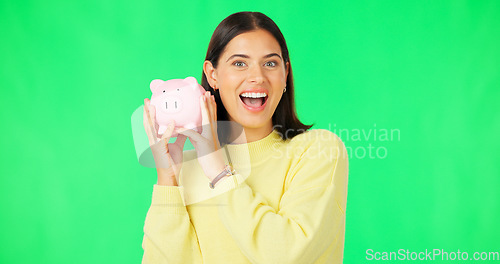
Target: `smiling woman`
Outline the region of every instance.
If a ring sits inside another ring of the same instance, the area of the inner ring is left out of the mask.
[[[158,169],[158,184],[154,185],[152,203],[145,222],[143,246],[144,252],[143,263],[341,263],[343,256],[348,168],[347,153],[341,140],[332,132],[320,129],[308,130],[311,126],[302,124],[295,113],[291,64],[285,40],[278,27],[270,18],[259,12],[241,12],[230,15],[219,24],[211,38],[203,68],[202,85],[207,92],[200,99],[204,128],[201,134],[188,130],[178,130],[180,135],[175,143],[168,143],[173,127],[166,131],[159,144],[165,149],[152,154],[159,159],[166,155],[173,164],[169,169]],[[216,121],[229,121],[242,127],[245,136],[240,136],[241,130],[218,126]],[[193,144],[197,152],[180,152],[187,136]],[[154,119],[154,110],[146,99],[144,117]],[[182,161],[190,160],[195,153],[198,163],[183,167]],[[156,134],[145,121],[145,128],[151,140]],[[211,198],[193,201],[192,197],[200,197],[202,193]],[[225,159],[220,149],[220,142],[224,142]],[[249,164],[241,157],[249,153]],[[249,175],[243,176],[243,171],[250,171]]]
[[[282,61],[280,45],[270,32],[262,29],[257,29],[236,36],[229,42],[220,57],[215,69],[211,60],[206,60],[204,64],[204,71],[211,86],[217,93],[216,101],[220,97],[221,102],[227,112],[228,120],[236,122],[244,127],[247,136],[251,136],[257,139],[263,138],[273,130],[272,116],[285,91],[287,74],[288,76],[289,62]]]
[[[267,16],[258,12],[241,12],[229,16],[221,22],[215,30],[210,41],[206,56],[202,74],[202,86],[214,95],[217,106],[217,120],[234,120],[241,124],[245,117],[249,118],[245,132],[250,132],[248,136],[254,134],[249,131],[258,125],[259,119],[268,121],[271,115],[272,126],[283,135],[283,139],[292,138],[311,127],[300,122],[295,111],[293,75],[288,50],[285,39],[277,25]],[[244,93],[247,89],[251,93],[272,93],[273,98],[268,94],[264,102],[266,106],[262,107],[254,106],[245,107],[245,99],[235,100],[235,92]],[[237,107],[241,110],[244,108],[250,112],[243,111],[240,115],[231,117],[232,109]],[[224,93],[228,86],[235,90],[231,98]],[[225,131],[218,131],[222,139],[226,138]],[[266,128],[261,130],[269,132],[269,122]],[[267,136],[266,132],[260,132]],[[289,133],[285,133],[288,128]],[[270,97],[271,101],[267,102]]]

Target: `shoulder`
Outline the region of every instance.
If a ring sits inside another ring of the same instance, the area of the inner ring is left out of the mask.
[[[286,189],[303,188],[309,188],[322,186],[324,187],[328,186],[345,187],[347,183],[348,165],[348,157],[346,149],[341,139],[333,132],[323,129],[313,129],[300,134],[289,140],[287,149],[290,155],[290,169],[286,185]]]
[[[305,132],[298,135],[291,139],[293,142],[293,140],[297,141],[301,141],[308,140],[306,141],[315,140],[331,140],[337,138],[338,138],[337,135],[330,131],[325,129],[312,129],[305,131]]]
[[[305,132],[296,136],[289,141],[289,146],[294,153],[299,154],[306,155],[310,155],[327,154],[324,152],[330,152],[336,155],[346,152],[345,146],[341,139],[334,133],[328,130],[322,129],[313,129]]]

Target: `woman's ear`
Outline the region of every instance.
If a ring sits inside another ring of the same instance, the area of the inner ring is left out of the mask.
[[[203,70],[208,81],[210,86],[214,88],[216,88],[217,78],[216,70],[213,66],[211,62],[208,60],[206,60],[203,65]]]

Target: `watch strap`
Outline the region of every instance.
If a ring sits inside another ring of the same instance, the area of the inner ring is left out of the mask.
[[[212,189],[214,189],[216,183],[223,178],[223,177],[228,176],[234,175],[234,172],[231,167],[232,166],[226,165],[223,171],[219,174],[209,183],[209,187]]]

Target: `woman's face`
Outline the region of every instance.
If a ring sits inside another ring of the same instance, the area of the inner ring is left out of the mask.
[[[222,102],[229,115],[229,119],[238,123],[248,129],[272,129],[272,116],[282,96],[286,83],[288,71],[288,62],[285,66],[280,47],[276,39],[266,30],[259,29],[238,35],[229,42],[219,59],[217,69],[208,72],[207,77],[211,75],[211,86],[215,85],[219,90]]]

